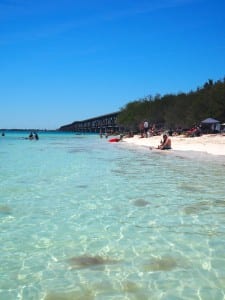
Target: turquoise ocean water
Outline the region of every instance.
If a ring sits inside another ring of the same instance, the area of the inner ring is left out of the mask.
[[[80,135],[57,133],[39,133],[40,141],[30,141],[22,138],[27,135],[23,132],[7,132],[5,137],[0,138],[0,300],[40,300],[66,300],[70,299],[95,300],[172,299],[225,299],[225,162],[216,158],[212,159],[207,156],[199,155],[195,157],[184,156],[180,153],[155,153],[143,148],[135,148],[124,143],[108,143],[106,139],[95,135]]]

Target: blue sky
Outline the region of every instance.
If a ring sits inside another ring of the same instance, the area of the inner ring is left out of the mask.
[[[129,102],[150,95],[187,92],[203,85],[209,79],[217,80],[225,78],[225,0],[55,0],[0,0],[0,97],[1,101],[0,118],[0,128],[23,128],[56,129],[65,124],[117,111]]]

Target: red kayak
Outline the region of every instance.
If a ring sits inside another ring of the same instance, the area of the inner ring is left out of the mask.
[[[111,142],[119,142],[121,140],[118,138],[112,138],[107,141]]]

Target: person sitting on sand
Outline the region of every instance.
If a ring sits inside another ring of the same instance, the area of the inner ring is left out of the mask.
[[[163,140],[162,140],[160,145],[159,145],[157,149],[163,150],[167,150],[171,149],[171,140],[167,134],[163,134]]]

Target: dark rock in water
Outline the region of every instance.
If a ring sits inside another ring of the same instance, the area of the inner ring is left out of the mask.
[[[215,202],[213,202],[213,205],[219,207],[225,207],[225,200],[215,200]]]
[[[0,205],[0,215],[1,213],[4,214],[11,214],[12,212],[11,208],[9,206],[5,205]]]
[[[210,205],[211,205],[209,201],[200,201],[202,202],[195,203],[191,205],[184,208],[184,213],[188,215],[193,214],[198,214],[202,212],[206,211],[210,209]]]
[[[150,202],[147,201],[142,199],[138,199],[138,200],[133,201],[133,203],[135,206],[142,207],[149,205],[150,205]]]
[[[82,153],[87,152],[89,151],[85,148],[81,148],[83,147],[79,148],[73,148],[69,149],[69,151],[67,152],[72,153]],[[89,150],[90,152],[90,149]]]
[[[77,269],[88,268],[110,264],[115,264],[119,262],[116,260],[111,259],[107,258],[103,258],[100,256],[88,256],[85,255],[81,256],[75,257],[68,259],[68,261],[72,269]]]
[[[170,271],[178,267],[178,263],[177,262],[173,257],[166,256],[164,257],[152,259],[149,263],[147,263],[144,268],[145,270],[146,271]]]
[[[138,292],[140,289],[140,288],[136,282],[128,281],[124,281],[126,282],[122,282],[122,287],[123,291],[130,293],[134,293],[134,294]]]
[[[77,185],[76,187],[78,188],[85,189],[89,186],[87,185]]]
[[[95,298],[95,296],[93,292],[88,290],[83,291],[79,291],[59,293],[55,292],[47,294],[44,299],[45,300],[82,300],[94,300]]]

